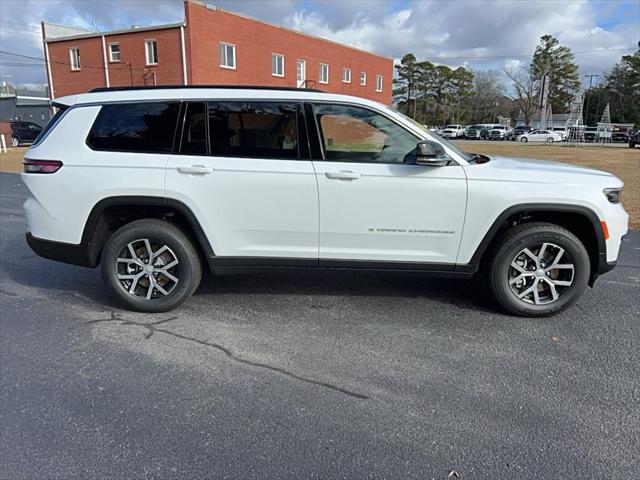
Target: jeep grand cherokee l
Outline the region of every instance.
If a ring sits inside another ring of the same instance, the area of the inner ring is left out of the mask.
[[[89,267],[101,266],[106,285],[126,308],[149,312],[167,311],[183,303],[198,287],[206,263],[215,275],[278,268],[314,268],[400,271],[466,279],[480,272],[498,304],[513,315],[542,316],[561,311],[576,301],[587,285],[614,266],[629,217],[619,202],[623,183],[610,173],[558,163],[469,154],[385,105],[360,98],[300,89],[194,87],[109,89],[55,99],[59,112],[25,156],[23,179],[30,192],[24,206],[28,225],[27,242],[42,257]]]

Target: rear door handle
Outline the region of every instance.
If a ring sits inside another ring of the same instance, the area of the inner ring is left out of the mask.
[[[210,167],[207,167],[203,165],[194,165],[190,166],[178,166],[177,168],[178,172],[186,174],[196,174],[203,175],[212,173],[214,169]]]
[[[343,180],[356,180],[360,178],[361,174],[356,172],[350,171],[346,171],[330,172],[325,172],[325,176],[330,179]]]

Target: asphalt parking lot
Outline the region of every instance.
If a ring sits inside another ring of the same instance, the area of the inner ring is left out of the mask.
[[[24,241],[25,224],[21,206],[26,193],[16,174],[0,174],[0,479],[185,478],[413,478],[420,479],[557,478],[640,478],[640,232],[631,232],[625,239],[618,268],[605,276],[570,310],[550,319],[520,319],[501,314],[485,299],[481,282],[426,279],[418,277],[344,273],[262,275],[208,278],[187,306],[169,314],[151,315],[120,311],[105,292],[99,272],[36,258]]]

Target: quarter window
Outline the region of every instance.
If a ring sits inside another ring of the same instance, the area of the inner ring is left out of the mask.
[[[272,76],[284,77],[284,56],[279,54],[272,54]]]
[[[329,82],[329,65],[327,64],[320,63],[319,66],[319,83],[328,84]]]
[[[71,70],[73,71],[77,71],[81,69],[80,57],[80,53],[79,48],[69,48],[70,56],[70,62]]]
[[[347,68],[343,68],[342,81],[342,82],[347,83],[351,83],[351,69]]]
[[[361,72],[360,75],[360,85],[362,86],[366,86],[367,75],[366,72]]]
[[[297,107],[295,103],[247,102],[209,102],[209,121],[211,152],[213,156],[286,159],[298,159]]]
[[[376,92],[382,92],[383,86],[383,77],[380,75],[376,75],[376,89],[375,87]]]
[[[158,63],[158,59],[157,44],[156,40],[146,40],[145,43],[146,65],[154,65]]]
[[[152,103],[120,104],[104,105],[92,127],[86,143],[95,150],[118,151],[145,153],[171,153],[180,105],[178,102],[154,102]]]
[[[407,158],[415,153],[418,138],[388,118],[371,110],[353,106],[325,104],[313,106],[318,125],[320,127],[326,160],[377,163],[404,163]]]
[[[109,44],[109,58],[110,62],[119,62],[120,60],[120,48],[118,43],[111,43],[113,44]]]
[[[236,68],[236,46],[232,44],[220,43],[219,47],[220,61],[219,65],[223,68],[234,69]]]

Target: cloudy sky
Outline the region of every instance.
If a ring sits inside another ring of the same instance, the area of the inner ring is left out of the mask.
[[[475,69],[499,69],[503,65],[527,64],[540,36],[549,32],[574,51],[582,74],[592,73],[601,74],[619,60],[620,56],[634,51],[640,39],[640,0],[216,0],[208,2],[223,8],[396,58],[410,51],[419,58],[452,66],[467,65]],[[180,21],[184,18],[182,0],[0,0],[0,50],[8,52],[43,58],[39,20],[93,28],[94,23],[101,31],[122,28],[136,24],[142,26]],[[0,54],[0,77],[14,84],[46,82],[45,69],[36,61]]]

